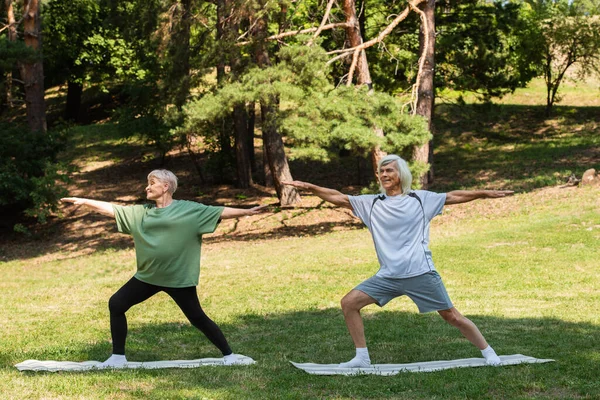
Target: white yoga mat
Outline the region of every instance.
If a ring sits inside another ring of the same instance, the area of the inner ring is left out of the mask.
[[[360,375],[367,374],[388,376],[397,374],[401,372],[430,372],[454,368],[475,367],[486,366],[484,358],[469,358],[467,359],[462,359],[442,361],[435,361],[401,364],[374,364],[367,368],[340,368],[338,364],[291,363],[296,367],[310,374],[317,375]],[[549,359],[539,359],[519,354],[511,355],[499,356],[502,362],[501,366],[514,365],[524,363],[541,363],[552,362],[555,360]]]
[[[54,361],[50,360],[46,361],[30,360],[26,360],[14,366],[21,371],[46,371],[50,372],[65,371],[84,371],[98,369],[102,369],[101,362],[97,361],[72,362],[70,361]],[[204,366],[224,366],[223,362],[223,358],[202,358],[204,359],[188,360],[154,361],[142,362],[129,362],[121,369],[148,369],[171,368],[196,368]],[[248,365],[256,363],[252,358],[240,355],[241,363],[235,365]]]

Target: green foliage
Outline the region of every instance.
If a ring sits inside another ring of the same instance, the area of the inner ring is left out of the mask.
[[[0,75],[12,70],[17,61],[34,61],[37,57],[36,52],[21,41],[12,42],[8,40],[6,36],[0,36]]]
[[[600,18],[598,6],[586,1],[551,0],[529,0],[523,9],[533,33],[531,36],[533,45],[532,52],[542,61],[538,70],[544,77],[547,89],[547,114],[550,114],[553,104],[561,100],[559,89],[567,75],[567,71],[577,69],[576,73],[570,75],[576,79],[582,79],[596,72],[600,72]]]
[[[65,189],[56,183],[60,182],[66,182],[68,167],[60,163],[56,163],[55,156],[64,146],[66,133],[61,131],[50,131],[46,133],[32,132],[27,128],[10,126],[0,126],[1,133],[0,138],[0,206],[15,206],[29,216],[35,217],[38,221],[43,223],[51,212],[56,212],[58,199],[66,194]]]
[[[253,68],[241,77],[240,81],[227,84],[189,104],[184,109],[186,120],[184,127],[176,132],[180,134],[197,134],[209,139],[217,132],[211,129],[218,121],[231,113],[235,105],[250,102],[260,102],[264,104],[279,105],[277,115],[271,123],[276,123],[282,134],[287,137],[287,144],[292,147],[291,157],[327,160],[342,148],[358,154],[365,154],[380,144],[385,151],[398,153],[416,144],[421,144],[430,138],[425,122],[421,117],[405,115],[401,111],[402,105],[392,96],[382,93],[369,93],[366,89],[346,88],[335,88],[329,83],[328,72],[325,66],[326,55],[323,49],[317,46],[296,45],[282,48],[278,55],[279,63],[269,68]],[[387,135],[381,139],[375,133],[375,128],[381,129]]]
[[[84,50],[84,44],[91,36],[99,31],[101,20],[101,4],[95,0],[73,0],[69,1],[51,0],[43,9],[44,18],[43,31],[45,67],[45,71],[50,80],[49,84],[61,84],[66,80],[83,83],[86,69],[96,67],[93,65],[83,64],[78,61]]]
[[[113,31],[105,30],[101,28],[98,33],[93,34],[84,41],[82,50],[80,55],[75,61],[76,65],[89,67],[86,77],[86,81],[95,82],[106,90],[106,84],[116,81],[128,81],[143,80],[149,72],[144,69],[136,55],[135,51],[126,40],[122,38],[118,31]]]
[[[540,60],[532,50],[535,43],[531,41],[530,26],[527,20],[522,17],[519,4],[503,2],[492,3],[475,1],[460,2],[448,12],[439,12],[436,42],[436,77],[444,87],[462,91],[469,91],[477,93],[486,101],[514,91],[518,87],[522,87],[537,74],[537,64]]]

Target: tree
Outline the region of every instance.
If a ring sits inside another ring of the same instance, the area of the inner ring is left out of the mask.
[[[46,132],[47,128],[46,121],[46,115],[44,93],[44,81],[43,62],[41,57],[42,41],[40,11],[40,5],[39,0],[24,0],[23,17],[23,32],[25,45],[38,53],[38,57],[32,61],[27,60],[19,63],[19,67],[24,88],[27,118],[29,129],[34,132]]]
[[[44,57],[48,80],[50,85],[67,83],[67,93],[64,118],[71,121],[78,121],[84,85],[89,68],[89,64],[80,62],[80,58],[85,50],[85,43],[93,34],[97,33],[101,22],[100,18],[101,8],[99,3],[94,0],[75,0],[67,1],[55,0],[49,2],[45,10],[44,30],[45,46]]]
[[[542,49],[544,58],[542,69],[547,91],[546,108],[546,114],[550,115],[554,104],[560,100],[558,93],[561,84],[567,75],[568,71],[578,67],[573,76],[582,79],[594,72],[600,72],[600,16],[587,16],[559,17],[542,21],[541,32],[543,39],[543,45]]]
[[[532,51],[540,59],[538,71],[544,78],[546,89],[546,114],[550,115],[554,104],[560,101],[559,89],[565,78],[570,75],[573,79],[582,79],[594,72],[600,71],[600,10],[597,3],[589,0],[525,0],[523,10],[523,15],[531,29],[530,39],[534,45]]]
[[[2,29],[7,29],[7,39],[12,47],[17,41],[17,23],[15,19],[14,8],[12,0],[5,0],[6,13],[7,17],[7,25]],[[6,69],[5,91],[6,95],[6,103],[9,107],[13,107],[13,99],[12,95],[13,87],[13,69],[14,61],[10,61],[2,70]],[[12,60],[7,54],[2,58],[6,60]],[[5,50],[4,54],[9,52]],[[7,42],[7,50],[9,45]]]
[[[417,78],[418,85],[416,87],[416,101],[414,113],[423,117],[428,122],[428,131],[433,132],[433,114],[435,99],[435,89],[434,85],[435,67],[435,42],[436,38],[435,27],[435,0],[427,0],[420,5],[421,24],[419,32],[419,42],[420,66]],[[433,143],[430,141],[420,146],[415,146],[413,154],[413,160],[422,164],[429,165],[428,171],[418,176],[421,185],[426,189],[433,180]]]
[[[293,180],[289,167],[287,158],[285,151],[282,137],[278,130],[279,128],[277,114],[280,102],[280,98],[277,93],[267,93],[259,98],[262,121],[262,132],[264,149],[269,168],[278,197],[282,206],[292,206],[300,202],[300,196],[297,190],[290,186],[284,185],[280,182]],[[256,63],[259,68],[265,69],[271,66],[271,63],[264,39],[267,35],[268,20],[266,14],[259,16],[255,22],[255,26],[257,41],[255,52]]]

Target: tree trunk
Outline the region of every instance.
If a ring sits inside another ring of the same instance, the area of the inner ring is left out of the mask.
[[[424,58],[424,66],[417,95],[416,114],[423,116],[428,122],[428,130],[433,133],[433,113],[435,97],[434,80],[434,76],[435,60],[434,56],[435,46],[435,0],[426,0],[420,7],[424,13],[429,31],[425,33],[424,23],[422,22],[419,34],[420,50],[420,56]],[[413,153],[413,160],[425,163],[429,163],[430,167],[429,171],[418,178],[423,188],[427,188],[433,181],[433,143],[431,141],[423,145],[415,147]],[[428,39],[429,45],[425,54],[425,35],[428,35]]]
[[[5,4],[7,12],[7,24],[8,22],[7,36],[9,41],[13,42],[17,41],[17,31],[16,22],[14,14],[14,10],[12,0],[5,0]],[[6,103],[9,108],[13,107],[12,87],[13,85],[13,76],[12,72],[13,68],[10,68],[6,75],[5,87],[6,93]]]
[[[34,131],[47,132],[44,92],[44,83],[43,64],[41,56],[42,41],[41,34],[40,5],[38,0],[24,0],[24,37],[26,46],[30,47],[38,52],[39,56],[37,61],[24,63],[20,62],[20,70],[21,76],[24,86],[27,120],[30,130]]]
[[[355,0],[344,0],[343,7],[346,18],[346,22],[350,25],[346,29],[346,31],[350,47],[355,47],[361,45],[363,41],[360,28],[359,21],[356,15]],[[371,90],[372,86],[371,78],[367,61],[366,52],[362,50],[358,61],[357,68],[358,74],[357,79],[358,85],[367,85]]]
[[[273,180],[274,186],[282,207],[287,207],[295,205],[301,201],[300,195],[294,187],[282,185],[281,181],[289,181],[293,180],[289,167],[287,157],[285,153],[283,140],[278,131],[277,120],[277,108],[279,105],[278,99],[272,97],[260,103],[261,113],[263,140],[265,154]],[[266,17],[261,17],[256,24],[256,29],[259,42],[255,55],[258,66],[262,68],[270,66],[270,61],[268,53],[264,45],[264,38],[267,32],[267,22]]]
[[[547,93],[547,101],[545,113],[548,118],[551,114],[553,104],[553,100],[551,95],[552,91],[552,63],[551,65],[552,60],[552,56],[550,53],[550,49],[546,49],[546,59],[544,75],[546,85]]]
[[[297,190],[290,186],[285,186],[280,183],[283,181],[289,181],[293,180],[284,150],[284,145],[281,135],[277,132],[276,117],[277,112],[273,104],[277,104],[276,99],[270,99],[269,104],[265,103],[261,104],[261,112],[263,124],[263,138],[269,166],[272,173],[274,186],[282,207],[292,206],[300,202],[300,197]]]
[[[361,45],[363,42],[359,19],[357,19],[355,1],[353,0],[344,0],[343,7],[346,18],[346,22],[350,25],[346,29],[346,31],[350,47],[355,47]],[[357,65],[357,85],[366,85],[371,92],[373,90],[371,78],[367,59],[366,52],[362,49]],[[382,151],[380,147],[378,146],[371,150],[371,159],[374,175],[377,176],[377,167],[380,159],[384,157],[386,153]],[[383,130],[377,127],[373,127],[375,135],[383,138],[384,134]]]
[[[245,104],[236,104],[232,114],[235,136],[234,142],[236,161],[236,186],[243,189],[251,187],[252,182],[251,152],[253,152],[253,140],[249,140],[250,135],[248,122],[249,118]],[[233,81],[238,81],[243,69],[241,62],[242,55],[239,47],[231,45],[235,40],[239,33],[239,26],[235,19],[231,17],[232,12],[231,7],[233,6],[232,2],[224,1],[224,16],[221,29],[226,37],[223,42],[229,44],[229,63],[231,70],[231,76]]]
[[[235,138],[236,167],[237,171],[237,187],[242,188],[249,188],[252,183],[252,178],[250,160],[250,156],[248,146],[248,115],[244,104],[239,104],[234,107],[233,116],[234,120]]]
[[[83,88],[82,84],[78,82],[68,81],[67,96],[66,100],[65,117],[66,120],[70,121],[79,122],[79,115],[81,104]]]
[[[253,102],[247,106],[248,123],[247,128],[247,146],[249,153],[249,159],[250,163],[251,173],[256,173],[255,147],[254,145],[255,127],[256,114],[255,109],[255,103]]]
[[[191,0],[180,0],[180,8],[174,33],[172,38],[171,51],[173,65],[171,73],[172,90],[174,90],[173,97],[173,101],[176,107],[181,110],[187,100],[190,89],[190,50],[189,52],[190,40],[191,12]]]

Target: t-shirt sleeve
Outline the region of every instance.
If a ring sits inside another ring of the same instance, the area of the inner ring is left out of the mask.
[[[369,218],[369,215],[373,201],[376,196],[374,195],[368,195],[352,196],[348,196],[352,208],[353,214],[359,218],[366,224]]]
[[[216,206],[209,206],[201,204],[198,204],[197,218],[198,234],[203,234],[210,233],[214,232],[220,221],[221,215],[223,211],[224,207]]]
[[[135,224],[136,216],[143,212],[144,206],[140,205],[130,206],[122,206],[113,204],[113,209],[117,226],[119,232],[127,234],[131,234],[134,228]]]
[[[446,193],[438,193],[427,191],[423,191],[419,190],[415,192],[421,198],[426,218],[430,221],[436,216],[441,214],[446,200]]]

